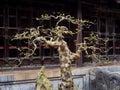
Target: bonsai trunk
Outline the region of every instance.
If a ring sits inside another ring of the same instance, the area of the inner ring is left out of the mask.
[[[71,58],[72,53],[70,51],[65,41],[63,41],[59,47],[58,49],[59,55],[60,64],[61,76],[61,83],[59,85],[58,90],[77,90],[79,89],[75,89],[75,88],[72,77],[71,66],[72,61]]]

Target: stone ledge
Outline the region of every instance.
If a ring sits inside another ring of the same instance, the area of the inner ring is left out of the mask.
[[[0,71],[0,75],[4,75],[2,76],[9,75],[14,75],[14,79],[17,80],[24,80],[31,79],[35,79],[40,69],[33,69],[31,70],[14,70],[4,71]],[[45,72],[48,77],[59,77],[60,75],[60,71],[59,67],[54,67],[56,68],[45,68]],[[72,70],[73,75],[77,75],[86,73],[89,71],[87,70],[93,67],[73,67]]]

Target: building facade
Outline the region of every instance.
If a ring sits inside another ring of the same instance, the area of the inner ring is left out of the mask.
[[[0,48],[0,66],[3,67],[15,65],[19,62],[16,60],[20,59],[20,52],[16,49],[19,47],[29,47],[27,43],[26,45],[26,40],[11,41],[12,37],[17,33],[19,33],[25,30],[25,28],[36,27],[40,25],[39,21],[36,21],[36,17],[38,17],[42,14],[48,13],[49,14],[53,14],[57,12],[68,14],[81,19],[86,19],[91,21],[95,21],[95,25],[88,29],[83,30],[82,32],[77,35],[77,37],[75,35],[74,40],[76,37],[79,43],[80,42],[81,42],[83,37],[87,36],[92,32],[98,33],[101,38],[108,38],[110,39],[108,43],[103,46],[99,46],[102,48],[110,49],[107,53],[103,54],[108,56],[110,60],[115,60],[119,61],[120,57],[120,5],[119,1],[111,0],[96,0],[98,1],[90,0],[55,0],[51,1],[47,0],[16,0],[18,1],[12,0],[3,0],[5,1],[0,1]],[[59,64],[58,56],[57,51],[57,47],[51,48],[43,46],[40,44],[36,51],[34,55],[24,60],[21,66],[40,65],[46,65],[55,66]],[[83,63],[92,60],[85,58],[83,54],[81,58],[81,59],[73,63],[74,64],[79,66]],[[71,37],[67,37],[66,40],[67,41],[70,48],[74,51],[75,49],[74,45],[70,43],[74,41]],[[49,22],[48,25],[51,25],[52,22]],[[71,30],[74,27],[70,26]]]

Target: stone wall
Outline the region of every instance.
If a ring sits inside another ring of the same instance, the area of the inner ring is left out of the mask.
[[[18,82],[16,85],[14,82],[10,83],[6,81],[12,81],[16,80],[14,81],[22,80],[35,79],[37,71],[33,70],[32,71],[31,70],[26,72],[24,71],[20,72],[22,71],[17,72],[19,71],[12,72],[8,75],[7,71],[6,73],[2,73],[2,75],[0,75],[0,90],[35,90],[35,82],[30,82],[30,83],[27,81],[25,81],[25,83],[21,81],[18,85]],[[81,67],[82,68],[73,68],[73,71],[72,71],[75,85],[79,88],[83,90],[89,90],[89,76],[88,69],[89,68],[85,69]],[[55,88],[52,90],[59,90],[57,89],[58,87],[58,83],[60,82],[60,78],[54,78],[56,77],[60,77],[59,74],[59,70],[57,69],[58,70],[54,69],[56,70],[52,69],[54,70],[50,69],[52,70],[46,70],[46,73],[53,84],[53,88]],[[2,82],[5,82],[6,84],[7,85],[2,85]],[[32,73],[30,73],[31,71]],[[27,76],[28,74],[28,78]],[[3,78],[4,76],[4,80]],[[33,74],[34,73],[36,74]]]

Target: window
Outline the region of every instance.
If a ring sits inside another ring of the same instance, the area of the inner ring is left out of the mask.
[[[109,34],[112,34],[114,31],[114,20],[113,20],[110,18],[108,18],[107,23],[107,30]]]
[[[106,31],[106,19],[102,18],[100,20],[100,31],[101,33],[105,33]]]
[[[120,39],[118,40],[116,40],[115,43],[115,52],[116,54],[120,54]]]
[[[17,32],[18,34],[18,30],[16,29],[8,29],[8,35],[12,38]]]
[[[30,26],[30,21],[31,17],[30,19],[30,13],[28,9],[26,8],[22,8],[18,10],[18,21],[19,19],[18,23],[19,27],[26,28]]]
[[[115,32],[116,34],[120,33],[120,20],[116,20],[115,23]]]
[[[0,16],[0,27],[3,27],[4,23],[3,25],[4,20],[3,16]]]
[[[41,14],[44,14],[44,12],[52,14],[50,13],[56,11],[52,9],[45,6],[45,10],[39,6],[33,5],[35,6],[28,6],[18,5],[20,6],[14,5],[9,5],[6,7],[0,7],[0,54],[0,58],[5,59],[7,59],[11,61],[13,60],[13,61],[17,59],[18,58],[20,58],[24,55],[19,55],[20,52],[16,49],[21,48],[26,48],[28,47],[33,48],[27,43],[28,41],[28,39],[18,40],[11,40],[16,33],[20,33],[26,30],[24,29],[27,28],[35,27],[39,26],[41,24],[45,24],[44,27],[48,28],[53,25],[54,27],[55,25],[55,20],[48,21],[47,23],[45,22],[40,22],[35,19],[38,17],[40,17]],[[35,54],[29,58],[25,59],[27,60],[23,60],[26,61],[22,63],[25,65],[30,64],[32,63],[33,65],[34,63],[33,60],[37,62],[35,64],[42,64],[46,62],[44,61],[45,59],[48,64],[52,63],[53,64],[58,64],[58,55],[57,48],[55,47],[51,48],[50,46],[49,48],[44,46],[38,45],[37,50],[36,48]],[[65,39],[68,43],[69,46],[71,42],[69,37]],[[70,24],[68,25],[68,21],[67,24],[65,21],[65,23],[67,26],[70,26]],[[73,29],[72,25],[71,27],[68,27]],[[54,59],[54,63],[53,61]],[[49,10],[50,9],[52,10]]]
[[[4,25],[4,9],[2,8],[0,8],[0,27],[3,27]]]
[[[16,13],[16,9],[14,8],[9,8],[8,11],[9,9],[8,19],[8,23],[9,27],[16,27],[16,20],[17,22],[16,17],[17,19]]]
[[[3,58],[4,56],[4,52],[5,50],[0,48],[0,58]]]
[[[18,57],[18,50],[16,49],[9,49],[9,57]]]

